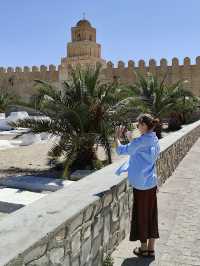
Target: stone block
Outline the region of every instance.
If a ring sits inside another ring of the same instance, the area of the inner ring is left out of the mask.
[[[130,217],[127,217],[125,213],[124,212],[120,218],[120,223],[119,230],[121,235],[119,236],[123,238],[120,239],[120,241],[124,238],[127,231],[127,230],[126,226],[127,228],[127,223],[126,219]]]
[[[125,215],[125,230],[126,236],[128,234],[130,230],[131,218],[131,214],[127,213]]]
[[[80,257],[78,256],[72,259],[72,261],[71,266],[80,266]]]
[[[104,230],[103,241],[104,245],[108,243],[109,242],[111,227],[111,215],[109,212],[104,218]]]
[[[67,230],[68,234],[72,233],[74,231],[79,227],[82,225],[83,221],[83,212],[81,212],[75,216],[67,222]]]
[[[120,238],[120,234],[118,230],[117,232],[116,232],[112,234],[112,238],[110,238],[109,245],[109,250],[113,251],[119,243]]]
[[[43,256],[40,258],[25,265],[30,266],[49,266],[50,264],[48,257],[46,255],[44,256]]]
[[[50,262],[51,263],[53,264],[51,265],[56,265],[60,266],[64,259],[64,248],[55,248],[51,249],[50,251],[48,251]]]
[[[125,210],[125,203],[126,205],[125,199],[126,201],[125,197],[125,193],[121,194],[121,195],[119,199],[119,216],[121,216]]]
[[[53,248],[57,248],[63,246],[64,246],[65,242],[66,233],[66,229],[64,228],[60,229],[57,233],[49,234],[48,249],[49,250]]]
[[[113,235],[114,232],[119,231],[120,225],[120,221],[118,220],[114,222],[112,222],[111,227],[111,232]]]
[[[96,257],[96,256],[98,253],[102,244],[102,234],[99,234],[97,237],[92,240],[92,245],[91,256],[92,258]]]
[[[118,196],[117,192],[118,190],[117,186],[112,186],[114,187],[110,187],[112,188],[110,189],[112,194],[113,200],[114,201],[118,201]]]
[[[81,261],[81,266],[87,265],[88,260],[89,261],[91,250],[92,241],[91,243],[91,237],[90,237],[82,243],[81,252],[80,261],[81,259],[80,263]]]
[[[73,235],[71,239],[71,245],[72,255],[74,256],[78,254],[79,252],[80,254],[81,242],[81,233],[79,229],[78,231],[76,231]]]
[[[71,242],[70,238],[66,238],[68,239],[65,239],[64,244],[65,249],[65,253],[71,252]]]
[[[103,206],[104,208],[108,206],[112,203],[113,198],[112,193],[108,192],[109,193],[105,193],[105,195],[103,197]]]
[[[103,208],[103,204],[101,200],[97,200],[94,204],[94,211],[93,215],[95,216],[99,214],[102,210]]]
[[[126,191],[127,185],[126,181],[124,181],[119,185],[117,187],[117,195],[119,198],[120,194],[121,194]]]
[[[37,244],[33,247],[28,250],[28,251],[24,256],[24,263],[27,264],[27,263],[38,259],[44,255],[47,249],[47,243],[40,243],[38,244]]]
[[[99,215],[94,218],[93,227],[93,238],[95,238],[99,233],[102,229],[103,227],[103,217],[100,215]]]
[[[63,261],[63,266],[71,266],[71,264],[70,255],[68,254],[66,254]]]
[[[93,205],[89,205],[84,211],[83,218],[83,222],[88,222],[86,221],[91,220],[93,214],[94,208],[94,206]]]
[[[115,202],[112,206],[111,210],[112,208],[112,221],[114,222],[118,220],[119,218],[119,206],[117,202]]]
[[[84,223],[82,228],[81,235],[82,241],[90,237],[92,232],[91,229],[91,222],[89,220],[89,222],[85,224]]]
[[[19,255],[19,257],[18,257],[7,264],[5,265],[8,266],[24,266],[26,265],[22,262],[25,261],[22,259],[24,258]]]
[[[93,260],[92,262],[92,266],[102,266],[103,264],[103,252],[101,248],[100,248],[96,256]]]

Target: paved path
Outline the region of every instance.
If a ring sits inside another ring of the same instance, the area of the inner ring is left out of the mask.
[[[158,193],[159,215],[159,220],[160,238],[157,242],[156,247],[156,259],[153,261],[149,259],[140,259],[135,257],[132,252],[133,248],[139,244],[136,242],[129,242],[128,237],[123,241],[112,255],[115,261],[114,266],[152,265],[167,266],[173,266],[200,265],[200,140],[198,140],[180,164],[172,176],[167,180]]]

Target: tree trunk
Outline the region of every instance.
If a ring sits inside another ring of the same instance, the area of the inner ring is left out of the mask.
[[[111,164],[112,162],[111,150],[111,146],[108,140],[106,142],[106,151],[108,159],[108,164]]]

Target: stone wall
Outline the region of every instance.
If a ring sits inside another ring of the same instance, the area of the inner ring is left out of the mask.
[[[44,65],[39,66],[41,67],[33,66],[30,68],[26,66],[22,69],[21,67],[16,67],[15,69],[11,67],[6,68],[0,67],[0,88],[3,88],[8,90],[15,95],[22,97],[22,99],[26,101],[27,100],[33,95],[37,92],[37,90],[34,86],[34,80],[38,79],[41,80],[49,81],[53,83],[57,83],[59,80],[59,66],[58,68],[54,65],[49,65],[49,67],[48,67]]]
[[[108,62],[106,66],[105,63],[102,59],[102,64],[105,65],[101,74],[101,78],[105,81],[112,81],[117,78],[121,83],[133,85],[136,81],[135,71],[145,75],[150,72],[161,78],[167,73],[168,74],[166,80],[169,85],[180,80],[187,80],[187,82],[183,85],[197,96],[200,96],[200,56],[197,56],[195,64],[191,64],[191,61],[189,57],[184,58],[183,64],[179,64],[179,60],[177,58],[173,58],[170,66],[165,58],[160,60],[160,65],[158,65],[154,59],[150,59],[147,66],[144,60],[139,60],[137,67],[134,61],[130,60],[127,67],[123,61],[119,61],[117,67],[114,67],[113,62]],[[0,66],[0,87],[6,87],[13,91],[13,93],[19,95],[26,100],[37,91],[34,86],[34,79],[39,79],[51,82],[60,82],[68,78],[68,63],[72,63],[70,57],[67,62],[65,57],[63,58],[60,65],[57,69],[54,65],[50,65],[49,68],[43,65],[39,67],[34,66],[30,70],[28,66],[23,68],[17,67],[14,69],[10,67],[6,69]],[[91,57],[86,58],[76,57],[72,61],[76,63],[88,64],[97,62],[95,58]],[[9,81],[13,82],[13,86],[10,85]]]
[[[107,63],[107,68],[102,71],[105,77],[105,80],[111,81],[114,79],[118,79],[122,83],[129,84],[133,85],[136,81],[136,77],[135,72],[139,72],[140,74],[145,75],[150,72],[156,76],[161,79],[167,74],[166,82],[169,84],[172,84],[178,81],[178,80],[187,81],[183,86],[193,92],[195,96],[200,96],[200,55],[196,59],[196,64],[192,65],[189,57],[184,58],[183,64],[179,64],[178,58],[173,58],[170,66],[165,58],[161,59],[159,65],[157,65],[156,60],[152,59],[149,60],[149,64],[147,66],[144,60],[140,60],[136,66],[135,62],[131,60],[128,62],[128,66],[125,66],[125,63],[123,61],[119,61],[116,68],[111,61]]]
[[[129,225],[133,199],[132,194],[132,190],[128,183],[126,176],[115,176],[114,173],[121,163],[122,163],[128,158],[123,156],[120,160],[96,172],[64,189],[47,196],[40,200],[11,214],[0,222],[0,266],[17,266],[55,265],[76,266],[101,266],[105,256],[108,252],[112,252],[129,231]],[[185,127],[181,130],[166,137],[160,141],[161,147],[161,153],[157,165],[159,180],[160,183],[164,183],[174,170],[190,148],[200,135],[200,120]]]

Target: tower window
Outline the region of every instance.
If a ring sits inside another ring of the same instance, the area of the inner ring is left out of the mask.
[[[89,40],[92,41],[92,35],[90,35]]]
[[[77,36],[77,40],[80,41],[81,39],[81,37],[80,32]]]

